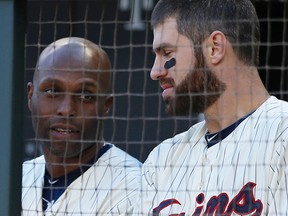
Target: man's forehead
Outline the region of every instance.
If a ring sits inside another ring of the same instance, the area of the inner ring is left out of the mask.
[[[51,71],[47,71],[47,72],[43,71],[39,71],[38,78],[33,82],[37,82],[39,85],[50,84],[55,84],[57,83],[62,85],[63,87],[67,85],[71,85],[71,84],[76,87],[79,86],[85,85],[86,86],[97,86],[101,83],[100,80],[100,74],[94,74],[90,72],[74,72],[68,71],[70,72],[60,71],[54,71],[56,72]]]
[[[40,80],[49,78],[50,79],[61,79],[65,80],[65,78],[70,79],[76,79],[74,80],[86,78],[97,79],[103,74],[103,70],[101,70],[98,68],[87,68],[83,66],[83,68],[80,64],[79,66],[75,66],[75,65],[71,67],[68,65],[50,66],[52,65],[41,65],[40,63],[36,69],[35,74],[38,78]]]
[[[99,68],[99,64],[98,59],[93,59],[92,60],[90,56],[73,55],[69,56],[68,55],[64,56],[64,55],[60,56],[56,55],[55,56],[51,56],[43,57],[38,61],[37,68],[39,70],[51,70],[78,71],[89,71],[98,70]]]
[[[153,29],[154,34],[154,38],[156,36],[158,37],[162,35],[168,34],[169,33],[176,34],[178,33],[177,28],[177,23],[175,19],[173,18],[170,18],[166,19],[163,23],[159,24]]]
[[[153,51],[156,52],[160,51],[166,48],[187,47],[191,47],[193,44],[191,40],[187,37],[184,35],[179,33],[177,27],[177,23],[176,19],[172,18],[167,18],[163,24],[161,24],[157,25],[154,29],[153,47]]]
[[[177,30],[177,23],[175,19],[169,18],[164,21],[164,23],[160,24],[158,24],[153,30],[154,35],[153,42],[153,46],[155,45],[157,46],[162,43],[168,43],[174,40],[174,41],[178,39],[179,34]]]

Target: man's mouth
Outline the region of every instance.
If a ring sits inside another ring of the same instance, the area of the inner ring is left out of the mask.
[[[168,87],[164,89],[162,93],[163,96],[167,96],[172,94],[173,92],[173,87]]]
[[[173,84],[167,83],[161,83],[160,85],[163,90],[162,95],[164,98],[167,97],[171,96],[173,94],[174,88]]]
[[[63,134],[65,134],[76,133],[74,132],[73,131],[69,129],[57,128],[53,128],[51,129],[57,132]]]
[[[173,79],[169,78],[167,78],[165,79],[160,80],[160,86],[163,90],[162,95],[163,97],[170,96],[172,95],[174,90],[174,85],[175,87]]]
[[[56,126],[57,125],[50,127],[50,137],[53,139],[61,139],[59,140],[66,139],[79,139],[79,137],[80,131],[79,131],[75,128],[71,126],[66,126],[62,125]]]

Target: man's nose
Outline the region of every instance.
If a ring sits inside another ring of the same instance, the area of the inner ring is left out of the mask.
[[[65,116],[68,117],[72,117],[76,115],[76,102],[72,95],[67,93],[66,93],[62,95],[61,99],[58,104],[57,111],[57,115]]]
[[[160,60],[160,59],[156,57],[154,61],[154,63],[150,73],[150,76],[152,80],[159,80],[161,78],[166,76],[168,72],[168,70],[164,68],[164,64],[163,60]]]

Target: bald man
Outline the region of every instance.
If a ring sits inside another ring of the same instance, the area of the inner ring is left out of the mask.
[[[33,79],[33,83],[29,82],[27,86],[28,100],[28,106],[32,116],[32,122],[35,133],[35,141],[42,149],[43,155],[33,160],[24,162],[23,167],[22,190],[22,216],[35,215],[77,215],[81,216],[88,215],[126,215],[133,210],[134,201],[138,193],[141,163],[137,160],[113,145],[105,142],[103,136],[103,120],[110,110],[113,100],[111,96],[111,65],[107,54],[98,46],[90,41],[81,38],[71,37],[58,40],[49,45],[41,54],[38,60]]]

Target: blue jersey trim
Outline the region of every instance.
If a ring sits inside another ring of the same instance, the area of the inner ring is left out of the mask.
[[[106,144],[99,150],[98,154],[85,164],[81,164],[81,165],[78,169],[71,172],[66,175],[63,176],[56,179],[51,180],[51,178],[47,170],[45,169],[44,181],[44,185],[42,195],[42,204],[44,212],[47,209],[48,203],[55,202],[64,192],[69,185],[91,167],[103,154],[109,150],[112,146],[111,144]]]
[[[236,121],[236,122],[224,129],[216,133],[211,133],[207,132],[205,135],[205,137],[207,144],[208,148],[209,148],[223,140],[239,125],[243,121],[253,113],[254,113],[254,111],[252,112]]]

